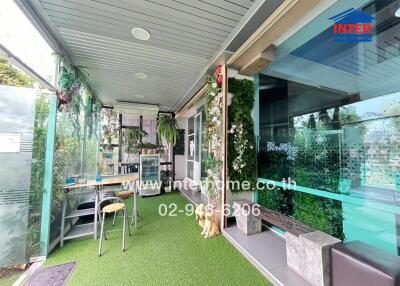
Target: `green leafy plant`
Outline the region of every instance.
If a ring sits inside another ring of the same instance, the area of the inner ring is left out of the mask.
[[[166,114],[160,114],[158,118],[157,133],[159,137],[161,140],[165,139],[169,144],[174,145],[175,145],[179,135],[179,128],[178,124],[176,120],[172,115]]]
[[[105,138],[105,143],[110,147],[114,138],[117,137],[118,128],[117,127],[117,115],[113,109],[106,109],[103,111],[104,117],[104,123],[102,127],[103,135],[104,140]]]
[[[220,190],[216,188],[214,182],[222,179],[222,171],[219,164],[222,162],[223,150],[223,110],[222,108],[223,104],[222,99],[223,97],[221,92],[222,88],[217,82],[217,78],[214,76],[207,78],[207,87],[205,101],[206,127],[205,132],[209,158],[207,161],[207,180],[208,202],[215,205],[218,201],[220,196]]]
[[[84,80],[77,68],[73,67],[61,66],[58,79],[59,89],[56,93],[58,98],[58,110],[68,112],[75,107],[76,99],[74,103],[73,101],[76,97],[80,97],[79,91]]]
[[[148,143],[144,143],[140,145],[142,147],[140,148],[153,149],[158,149],[159,147],[159,145],[157,144]]]
[[[85,88],[85,113],[86,125],[88,129],[88,137],[91,138],[94,136],[98,137],[98,132],[100,127],[101,117],[101,112],[102,106],[100,101],[94,96],[92,91],[88,88]]]
[[[229,78],[228,85],[228,89],[233,95],[231,104],[229,108],[229,119],[230,133],[228,139],[228,169],[230,180],[242,182],[247,181],[251,183],[251,188],[255,190],[256,178],[257,180],[256,169],[256,156],[253,118],[251,113],[254,105],[254,90],[252,81],[245,79],[240,80],[233,78]],[[246,191],[241,189],[234,189],[235,192]]]
[[[48,96],[44,94],[41,94],[37,97],[35,109],[34,133],[33,143],[31,173],[31,180],[29,196],[28,236],[26,241],[28,241],[27,258],[39,255],[40,235],[40,221],[41,207],[44,183],[45,157],[46,150],[47,128],[48,117],[49,109]]]
[[[162,184],[162,188],[165,189],[165,187],[166,187],[170,186],[170,182],[171,182],[173,176],[173,172],[172,171],[167,169],[168,170],[163,170],[160,172],[160,176]]]
[[[126,149],[128,153],[137,153],[141,150],[140,149],[142,138],[148,136],[148,134],[145,130],[140,130],[140,128],[132,128],[134,129],[130,129],[126,132],[125,141]]]
[[[258,197],[258,203],[269,209],[279,212],[288,216],[291,216],[293,213],[293,201],[292,203],[293,192],[289,190],[281,188],[275,188],[271,190],[265,188],[261,189],[263,190],[259,190]]]
[[[293,197],[293,217],[298,220],[314,228],[329,234],[339,239],[343,240],[344,236],[342,223],[343,219],[342,212],[341,203],[330,199],[322,198],[303,193],[295,193]]]
[[[21,72],[17,69],[12,66],[13,65],[8,64],[7,60],[0,58],[0,85],[14,86],[19,87],[33,87],[34,85],[34,80],[30,77]]]

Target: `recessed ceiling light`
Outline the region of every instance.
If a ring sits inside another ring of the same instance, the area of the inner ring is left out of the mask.
[[[150,39],[150,34],[146,29],[140,28],[134,28],[133,27],[132,32],[133,37],[139,40],[146,41]]]
[[[396,17],[400,17],[400,8],[396,10],[395,15]]]
[[[142,72],[137,72],[139,73],[135,73],[134,76],[138,79],[146,79],[148,78],[147,74],[146,74]]]
[[[133,95],[137,98],[144,98],[144,96],[142,95]]]

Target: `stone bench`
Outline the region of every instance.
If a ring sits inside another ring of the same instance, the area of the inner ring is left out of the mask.
[[[287,216],[261,206],[257,206],[260,212],[259,218],[264,221],[283,230],[296,236],[297,236],[315,231],[314,229],[294,219]]]
[[[238,229],[247,235],[255,234],[261,232],[261,222],[262,220],[285,231],[287,262],[288,266],[301,276],[313,286],[330,286],[330,264],[331,260],[330,253],[330,248],[334,245],[341,243],[341,241],[329,235],[314,229],[292,218],[258,205],[253,204],[247,200],[234,201],[234,210],[244,210],[246,215],[241,214],[240,212],[235,214]],[[253,215],[255,208],[259,212],[258,216]]]
[[[255,204],[248,200],[237,200],[233,202],[233,208],[235,212],[235,216],[238,228],[241,231],[247,235],[249,235],[261,232],[261,220],[262,220],[285,231],[297,236],[307,233],[315,231],[315,230],[308,226],[294,219],[284,215],[272,210],[265,208],[259,205]],[[258,216],[253,215],[255,209],[257,210]]]

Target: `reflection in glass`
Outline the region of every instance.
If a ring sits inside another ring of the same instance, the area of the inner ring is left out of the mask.
[[[259,192],[259,202],[269,208],[274,209],[339,238],[350,240],[360,240],[393,253],[398,254],[398,229],[400,198],[400,57],[400,18],[394,17],[400,1],[341,1],[337,2],[276,48],[274,62],[261,72],[259,79],[259,98],[260,108],[259,117],[260,135],[258,159],[259,177],[278,181],[289,178],[297,183],[298,189],[284,191],[279,189],[269,192]],[[372,42],[334,42],[331,17],[350,8],[357,8],[374,17]]]

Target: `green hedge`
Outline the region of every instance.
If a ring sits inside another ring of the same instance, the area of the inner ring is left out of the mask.
[[[276,188],[272,190],[259,190],[258,203],[267,208],[292,217],[297,220],[318,230],[320,230],[337,238],[343,240],[344,238],[342,220],[343,222],[341,202],[319,197],[312,195],[288,190],[284,190],[281,188]]]

